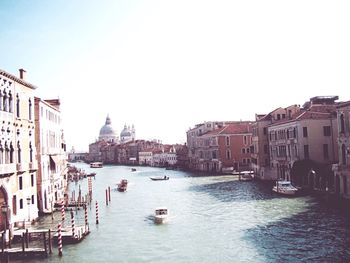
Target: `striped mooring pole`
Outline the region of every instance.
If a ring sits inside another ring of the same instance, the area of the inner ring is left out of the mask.
[[[84,207],[85,219],[85,229],[87,229],[88,225],[88,215],[87,210],[87,206],[85,203]]]
[[[58,255],[61,256],[62,256],[62,239],[61,228],[61,224],[58,224]]]
[[[65,219],[65,213],[64,202],[62,199],[61,206],[61,213],[62,221],[62,225],[64,225]]]
[[[96,210],[96,224],[99,224],[98,211],[98,203],[96,200],[96,206],[95,204]]]
[[[72,233],[72,237],[75,238],[75,225],[74,214],[72,210],[71,211],[71,221]]]

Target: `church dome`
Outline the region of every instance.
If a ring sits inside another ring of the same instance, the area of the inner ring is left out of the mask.
[[[131,132],[129,130],[126,126],[125,124],[123,131],[122,129],[122,131],[120,135],[122,137],[127,137],[131,136]]]
[[[111,141],[115,141],[117,139],[117,135],[111,123],[110,117],[108,116],[107,115],[106,121],[104,126],[100,129],[99,140]]]

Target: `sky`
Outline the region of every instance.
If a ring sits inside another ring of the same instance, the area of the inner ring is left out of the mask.
[[[96,140],[108,114],[116,131],[120,133],[125,124],[135,126],[137,139],[157,139],[165,143],[186,143],[186,130],[203,121],[254,120],[256,113],[261,114],[267,113],[278,107],[286,107],[293,104],[302,104],[314,96],[339,95],[339,101],[350,101],[349,87],[350,83],[350,1],[297,0],[293,1],[269,0],[226,1],[186,0],[167,1],[115,0],[57,0],[53,1],[25,0],[0,0],[0,68],[17,76],[19,67],[27,70],[27,81],[37,86],[35,95],[44,99],[60,98],[65,140],[70,151],[72,145],[78,151],[88,151],[88,145]]]

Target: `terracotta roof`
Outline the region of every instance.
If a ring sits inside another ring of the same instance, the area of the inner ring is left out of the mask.
[[[251,129],[252,122],[245,122],[247,121],[240,123],[238,122],[233,124],[229,124],[221,128],[214,130],[202,135],[203,136],[209,136],[226,135],[237,134],[248,133],[252,130]]]

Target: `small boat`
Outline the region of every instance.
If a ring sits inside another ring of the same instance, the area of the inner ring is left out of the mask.
[[[136,171],[136,168],[131,168],[131,171],[134,172]]]
[[[159,207],[155,209],[154,223],[155,222],[157,224],[162,224],[166,222],[167,222],[168,218],[168,209],[165,207]]]
[[[128,181],[126,179],[122,179],[118,185],[117,190],[121,192],[123,192],[127,191],[127,189]]]
[[[87,177],[95,177],[96,173],[92,172],[92,173],[87,174]]]
[[[101,162],[93,162],[91,163],[90,164],[90,168],[102,168],[103,167],[103,163]]]
[[[254,171],[243,171],[239,173],[239,180],[242,181],[252,181],[254,179],[253,172]]]
[[[151,180],[156,181],[165,180],[169,180],[169,177],[167,176],[161,176],[157,177],[150,177]]]
[[[290,181],[276,181],[276,185],[275,186],[274,185],[272,190],[277,193],[284,195],[287,195],[292,196],[296,194],[298,190],[297,188],[292,185]]]

